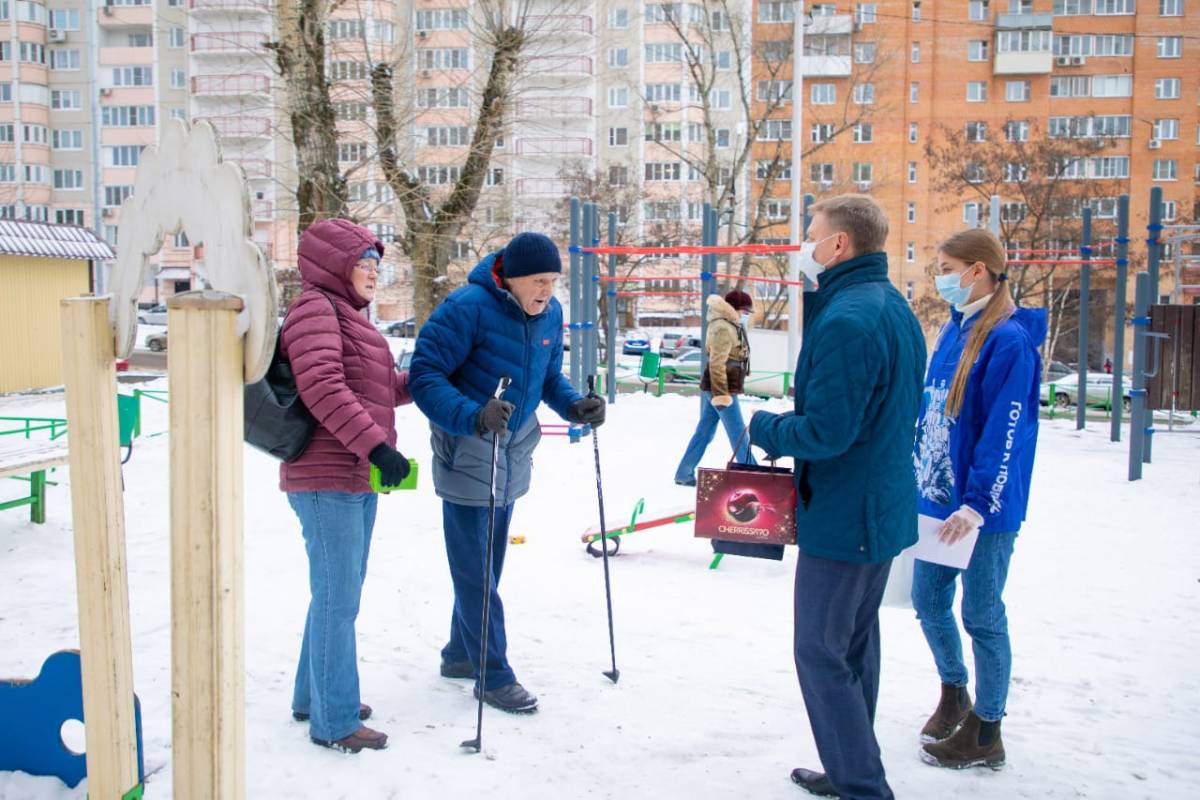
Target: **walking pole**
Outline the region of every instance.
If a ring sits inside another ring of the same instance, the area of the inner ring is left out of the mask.
[[[482,607],[482,620],[479,662],[477,726],[476,737],[464,741],[459,745],[464,748],[473,749],[477,753],[481,751],[482,742],[481,738],[484,700],[484,683],[486,675],[487,648],[492,578],[493,541],[496,498],[496,477],[500,436],[493,432],[490,480],[490,490],[487,535],[485,546],[484,571],[484,589]],[[507,375],[502,375],[494,397],[500,399],[512,379]]]
[[[602,673],[615,684],[619,679],[620,674],[616,665],[610,575],[607,542],[603,541],[607,529],[605,520],[600,461],[597,432],[596,428],[592,426],[592,435],[596,474],[596,482],[600,516],[601,548],[603,563],[610,648],[612,663],[612,670]],[[589,395],[594,397],[595,375],[588,375]]]

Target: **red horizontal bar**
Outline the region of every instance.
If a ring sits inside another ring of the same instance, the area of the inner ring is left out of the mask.
[[[803,281],[794,281],[783,279],[772,278],[753,276],[744,276],[737,274],[712,273],[713,277],[725,279],[774,284],[804,286]]]
[[[777,245],[751,244],[750,245],[716,246],[680,245],[658,247],[617,246],[595,247],[580,247],[579,252],[601,255],[698,255],[721,254],[770,254],[790,252],[798,252],[803,245]]]
[[[630,277],[617,277],[599,276],[597,279],[602,282],[629,282],[633,283],[638,282],[648,282],[656,280],[676,280],[694,282],[703,280],[698,277],[670,276]]]
[[[1115,259],[1095,259],[1091,260],[1077,259],[1068,259],[1062,260],[1044,259],[1042,260],[1009,260],[1007,264],[1020,266],[1029,265],[1044,265],[1053,266],[1076,265],[1089,265],[1096,266],[1115,265]]]
[[[616,296],[621,297],[655,296],[660,297],[696,297],[702,294],[698,292],[664,291],[621,291],[616,293]]]

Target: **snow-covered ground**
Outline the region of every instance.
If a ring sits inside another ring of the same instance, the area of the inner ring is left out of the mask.
[[[503,587],[512,661],[520,679],[542,699],[541,713],[523,718],[485,712],[485,756],[464,755],[457,743],[473,735],[475,707],[468,682],[443,680],[436,672],[452,604],[440,523],[440,506],[423,471],[420,491],[382,498],[358,631],[363,696],[377,711],[371,724],[391,734],[391,748],[350,757],[314,747],[289,712],[291,685],[307,599],[305,555],[296,521],[278,489],[276,464],[253,450],[246,454],[246,658],[247,796],[258,798],[415,798],[485,796],[493,798],[794,798],[802,795],[787,779],[792,766],[819,767],[791,660],[792,552],[782,564],[730,558],[711,572],[709,543],[693,539],[688,524],[628,536],[612,566],[620,685],[605,680],[608,654],[601,563],[585,554],[578,535],[598,519],[591,446],[547,437],[536,455],[534,490],[518,504],[513,526],[528,542],[510,547]],[[1081,434],[1060,420],[1043,424],[1030,519],[1018,542],[1007,592],[1015,659],[1005,738],[1010,766],[1002,771],[945,772],[925,766],[917,759],[918,731],[936,701],[939,681],[912,611],[883,608],[883,675],[877,727],[891,784],[900,798],[1200,798],[1200,647],[1196,621],[1200,616],[1200,435],[1159,435],[1145,481],[1126,483],[1126,446],[1110,444],[1102,423]],[[171,797],[167,435],[144,437],[124,471],[136,689],[143,704],[148,798]],[[21,509],[0,514],[0,675],[33,677],[48,654],[77,645],[68,474],[50,492],[48,524],[32,527]],[[600,435],[610,525],[620,524],[641,496],[649,516],[687,508],[692,496],[670,479],[696,416],[696,399],[622,395]],[[86,783],[69,791],[57,779],[0,773],[0,798],[84,798]],[[400,449],[429,464],[428,428],[414,407],[399,410]],[[61,396],[0,398],[0,414],[61,412]],[[146,434],[165,429],[165,406],[147,403]],[[729,444],[719,438],[710,449],[709,465],[728,457]]]

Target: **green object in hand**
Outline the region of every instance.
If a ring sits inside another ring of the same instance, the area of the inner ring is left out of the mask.
[[[369,480],[372,490],[378,493],[386,493],[397,490],[414,490],[417,488],[418,476],[418,462],[414,459],[408,459],[411,467],[409,474],[400,484],[392,486],[385,486],[381,484],[381,478],[379,469],[373,464],[370,465],[370,475]]]

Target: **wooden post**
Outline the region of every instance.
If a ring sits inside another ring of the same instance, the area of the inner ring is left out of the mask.
[[[117,400],[113,336],[109,321],[107,299],[80,297],[61,300],[64,370],[69,437],[69,454],[84,710],[87,742],[86,757],[89,796],[98,800],[119,800],[138,785],[131,642],[121,477],[119,459]]]
[[[234,324],[243,303],[237,296],[211,290],[175,295],[167,302],[171,340],[168,356],[170,403],[170,491],[172,586],[172,659],[174,796],[194,800],[241,800],[244,796],[244,638],[242,537],[243,517],[243,343]]]

